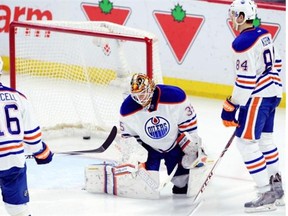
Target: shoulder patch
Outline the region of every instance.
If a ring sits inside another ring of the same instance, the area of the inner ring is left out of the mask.
[[[262,35],[269,33],[266,29],[260,28],[254,28],[252,29],[248,29],[243,32],[236,38],[235,39],[232,44],[232,48],[237,52],[241,52],[246,50],[250,48]]]
[[[180,88],[175,86],[163,85],[157,85],[160,89],[160,98],[159,102],[162,103],[179,103],[185,100],[186,98],[186,93]]]
[[[134,101],[131,96],[130,94],[123,102],[120,108],[120,114],[123,116],[129,115],[133,113],[142,109],[142,106]]]

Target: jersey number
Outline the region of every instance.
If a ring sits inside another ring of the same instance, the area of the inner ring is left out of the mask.
[[[193,105],[190,105],[185,108],[187,116],[190,116],[194,114],[194,110],[192,106]]]
[[[239,59],[236,61],[236,70],[239,70],[241,68],[244,70],[242,71],[247,71],[248,66],[247,65],[247,60],[246,60],[241,63]]]
[[[7,130],[11,135],[16,135],[20,134],[20,126],[19,119],[16,117],[12,117],[11,114],[13,111],[18,110],[18,108],[16,104],[7,104],[9,105],[5,105],[4,108],[6,122]],[[1,130],[0,132],[0,136],[3,136],[4,134],[5,133]]]
[[[271,51],[272,50],[268,49],[263,52],[263,58],[265,66],[265,71],[270,70],[272,67],[273,60],[272,56]],[[239,59],[236,62],[236,70],[239,70],[240,68],[244,71],[247,71],[248,67],[248,65],[247,60],[246,60],[242,62],[241,63]]]
[[[272,55],[270,49],[268,49],[264,51],[263,54],[264,61],[265,65],[265,71],[270,70],[272,67]]]

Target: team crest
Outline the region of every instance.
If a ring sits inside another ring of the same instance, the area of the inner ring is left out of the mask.
[[[150,138],[155,139],[160,139],[166,136],[170,130],[170,125],[168,121],[162,117],[158,116],[154,117],[153,117],[148,120],[145,125],[145,129],[146,133]]]

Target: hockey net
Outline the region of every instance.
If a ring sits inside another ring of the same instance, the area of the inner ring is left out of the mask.
[[[44,137],[57,134],[61,136],[80,134],[84,136],[93,134],[98,131],[109,131],[113,125],[118,126],[120,105],[128,92],[131,75],[135,73],[145,73],[154,79],[156,83],[162,83],[162,77],[159,57],[157,37],[152,33],[107,22],[74,22],[52,21],[28,21],[24,22],[12,22],[10,26],[10,85],[26,95],[28,99],[32,104],[36,115],[41,125]]]

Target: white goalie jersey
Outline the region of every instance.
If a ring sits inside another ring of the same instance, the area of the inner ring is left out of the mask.
[[[149,110],[146,110],[140,105],[133,100],[131,96],[128,96],[123,103],[121,107],[120,127],[121,133],[123,137],[135,137],[137,141],[142,142],[150,146],[157,151],[162,152],[171,150],[176,144],[176,140],[179,134],[185,132],[192,133],[197,131],[197,118],[193,108],[184,91],[177,87],[164,85],[157,85],[153,97]]]

